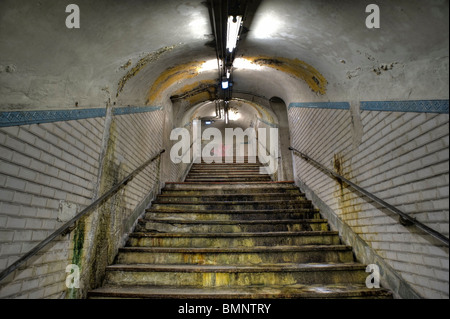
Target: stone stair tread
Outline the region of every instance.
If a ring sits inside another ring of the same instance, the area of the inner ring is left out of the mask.
[[[231,171],[230,172],[230,168],[226,167],[222,168],[193,168],[189,173],[189,174],[198,173],[213,172],[211,173],[222,172],[234,173],[249,172],[260,172],[259,167],[245,167],[235,168]]]
[[[306,196],[300,193],[299,194],[285,193],[271,193],[267,192],[269,193],[253,193],[249,194],[247,193],[225,194],[221,194],[189,195],[180,195],[162,194],[157,196],[160,198],[195,198],[197,197],[206,198],[223,197],[221,198],[234,197],[250,197],[263,196],[268,197],[272,196],[287,197],[302,197]]]
[[[230,188],[232,189],[237,188],[246,189],[250,187],[264,189],[269,187],[277,189],[280,188],[285,188],[299,190],[295,186],[293,182],[281,182],[266,181],[262,182],[248,182],[244,183],[226,182],[221,182],[221,188]],[[210,187],[209,184],[203,185],[203,184],[184,182],[166,182],[166,189],[171,190],[175,187],[179,186],[184,187],[189,187],[189,189],[192,187],[202,189],[207,189]]]
[[[124,247],[119,249],[120,252],[147,252],[170,253],[246,253],[250,252],[253,253],[262,252],[260,253],[269,252],[282,252],[321,251],[325,250],[346,251],[351,250],[351,246],[341,245],[313,245],[293,246],[289,246],[265,246],[243,247],[237,247],[215,248],[208,247],[204,248],[178,247]]]
[[[131,234],[130,233],[130,237],[166,237],[174,238],[179,237],[195,237],[199,238],[206,237],[265,237],[288,236],[317,236],[334,235],[338,235],[338,231],[311,231],[293,232],[287,231],[285,232],[266,232],[228,233],[169,233],[135,232]]]
[[[205,174],[210,174],[208,173],[221,175],[223,174],[227,175],[238,174],[252,174],[264,176],[268,176],[263,174],[258,174],[260,173],[259,169],[255,169],[251,170],[247,169],[236,169],[230,170],[229,168],[227,169],[211,169],[191,170],[188,175]]]
[[[171,183],[171,182],[166,183],[166,185],[196,185],[200,184],[205,185],[213,184],[224,185],[239,185],[243,186],[247,184],[252,185],[265,185],[263,184],[272,185],[295,184],[294,183],[294,181],[282,181],[278,182],[270,181],[247,182],[243,183],[239,182],[230,182],[223,181],[219,182],[207,182],[203,183],[195,182],[175,182]]]
[[[358,263],[309,263],[305,264],[281,263],[275,264],[241,265],[204,265],[172,264],[168,265],[162,264],[134,264],[130,265],[126,264],[115,264],[111,265],[106,268],[107,271],[134,272],[168,272],[191,273],[243,273],[276,272],[301,272],[337,270],[338,271],[349,271],[354,270],[361,271],[365,271],[366,266]]]
[[[261,204],[278,204],[287,203],[286,201],[287,200],[271,200],[267,201],[210,201],[204,204],[212,205],[210,204],[222,204],[231,205],[252,204],[256,203]],[[201,202],[178,202],[162,201],[158,201],[154,203],[156,204],[160,204],[181,205],[198,205],[203,203]],[[288,203],[299,204],[303,204],[307,203],[310,204],[311,202],[307,200],[290,200]]]
[[[325,219],[294,219],[272,220],[222,220],[224,221],[216,220],[192,220],[170,219],[163,219],[145,218],[141,220],[144,222],[166,223],[173,224],[182,224],[195,225],[199,224],[214,225],[241,225],[264,224],[296,224],[300,223],[304,224],[313,223],[326,223],[329,221]]]
[[[303,213],[307,212],[314,213],[319,213],[320,211],[318,209],[312,208],[281,209],[279,208],[273,209],[267,210],[269,209],[255,209],[242,211],[232,210],[194,210],[196,209],[188,210],[181,210],[177,209],[169,210],[163,210],[152,208],[148,208],[150,209],[146,209],[146,212],[153,213],[164,213],[168,212],[176,214],[179,213],[198,213],[205,214],[203,213],[214,214],[253,214],[251,213],[258,214],[272,214],[274,215],[284,213]]]
[[[392,297],[392,293],[385,289],[369,289],[365,285],[351,284],[341,285],[337,284],[323,285],[306,285],[297,284],[293,285],[252,286],[243,287],[199,288],[195,287],[145,286],[128,286],[124,287],[112,286],[105,286],[94,290],[89,293],[89,297],[130,298],[153,299],[289,299],[293,298],[298,299],[303,298],[307,299],[326,298],[354,298],[369,297],[388,298]]]

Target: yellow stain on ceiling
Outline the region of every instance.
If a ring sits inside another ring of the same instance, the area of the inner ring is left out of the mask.
[[[322,94],[326,94],[326,88],[328,83],[324,76],[320,72],[310,65],[305,62],[298,59],[291,59],[279,57],[259,56],[257,57],[244,57],[248,60],[255,64],[268,67],[273,68],[280,71],[301,79],[305,81],[314,92]]]
[[[157,100],[165,91],[173,85],[185,80],[193,78],[198,75],[201,68],[205,61],[193,61],[187,63],[178,65],[167,69],[167,70],[160,74],[151,87],[147,96],[147,104],[151,104]],[[177,91],[179,93],[186,93],[186,90],[182,89]],[[193,88],[199,85],[199,82],[192,84]]]

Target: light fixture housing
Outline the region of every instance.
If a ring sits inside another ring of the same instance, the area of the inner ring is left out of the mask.
[[[222,89],[224,90],[228,89],[230,85],[229,81],[226,76],[222,76],[222,82],[221,80]]]
[[[230,53],[232,53],[235,48],[236,48],[239,35],[239,31],[241,26],[242,20],[242,16],[230,16],[228,17],[227,30],[227,48]]]
[[[230,79],[231,75],[231,69],[228,68],[226,71],[226,75],[227,79]]]
[[[225,90],[229,88],[229,83],[227,79],[226,81],[222,81],[222,89]]]

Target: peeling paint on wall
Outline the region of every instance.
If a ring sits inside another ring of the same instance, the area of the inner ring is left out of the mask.
[[[385,64],[381,64],[380,66],[376,67],[373,68],[373,72],[377,75],[379,75],[383,72],[381,71],[388,71],[393,69],[395,67],[393,66],[400,63],[396,62],[393,62],[395,63]]]
[[[310,65],[305,62],[298,59],[291,59],[279,57],[257,56],[259,57],[247,57],[245,58],[256,64],[263,66],[267,66],[291,75],[297,78],[304,80],[314,92],[322,94],[322,95],[326,93],[326,88],[328,83],[324,76],[320,72]]]
[[[194,105],[200,102],[211,100],[215,99],[217,92],[217,82],[214,80],[202,80],[204,81],[199,81],[192,84],[186,85],[182,88],[178,90],[172,95],[171,99],[182,99],[186,101],[191,105]]]
[[[132,63],[132,61],[130,58],[124,65],[120,66],[120,69],[124,70],[130,67]]]
[[[119,81],[118,86],[116,97],[118,97],[120,93],[123,89],[128,80],[129,80],[139,73],[145,66],[156,61],[165,53],[173,50],[177,46],[167,46],[149,54],[148,54],[138,61],[136,65]],[[120,67],[125,69],[125,68],[129,67],[128,63],[124,65]],[[131,64],[131,61],[128,62]]]

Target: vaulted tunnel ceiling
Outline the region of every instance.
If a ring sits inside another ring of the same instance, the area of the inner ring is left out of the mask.
[[[137,0],[76,0],[81,12],[81,29],[69,29],[65,28],[65,2],[47,0],[5,0],[0,3],[0,109],[20,109],[73,108],[78,101],[79,107],[102,107],[109,99],[118,105],[162,105],[172,98],[186,100],[189,105],[200,105],[205,101],[214,99],[220,90],[213,26],[208,2],[199,0],[188,1],[178,0],[151,1]],[[328,101],[395,98],[412,99],[448,96],[448,0],[419,1],[403,0],[395,1],[381,0],[377,2],[381,10],[381,29],[369,29],[365,26],[367,1],[347,0],[340,1],[322,0],[254,0],[255,11],[247,14],[251,23],[239,42],[233,66],[233,95],[244,93],[269,99],[277,95],[287,103],[305,101]]]

